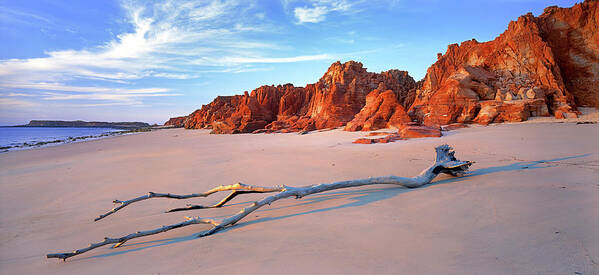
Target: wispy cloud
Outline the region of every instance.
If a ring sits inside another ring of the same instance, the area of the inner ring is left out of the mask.
[[[294,8],[294,14],[297,19],[299,24],[308,23],[317,23],[321,22],[325,20],[328,13],[335,12],[347,12],[352,10],[353,4],[345,0],[311,0],[307,5]]]
[[[122,7],[131,30],[116,35],[113,39],[91,48],[48,51],[44,57],[0,60],[0,91],[24,94],[32,92],[53,91],[40,99],[47,100],[68,100],[113,101],[89,104],[106,104],[138,101],[144,97],[169,96],[176,95],[175,91],[159,87],[153,87],[130,89],[132,85],[138,87],[142,79],[164,79],[181,80],[197,78],[205,71],[244,72],[269,69],[261,67],[245,66],[253,64],[302,62],[317,60],[331,59],[331,55],[320,53],[298,56],[285,56],[287,46],[262,38],[258,34],[278,29],[275,24],[269,25],[262,11],[253,9],[255,3],[239,0],[172,0],[151,2],[139,0],[122,0]],[[321,1],[317,5],[325,7],[326,12],[345,9],[344,1]],[[41,16],[26,13],[18,15],[40,21],[49,20]],[[77,85],[77,83],[93,81],[94,86]]]
[[[221,59],[225,63],[241,64],[244,63],[288,63],[308,61],[323,60],[330,60],[336,58],[332,56],[327,54],[320,54],[318,55],[299,56],[289,57],[274,58],[260,57],[228,57]]]
[[[122,102],[132,102],[142,97],[153,97],[172,96],[176,96],[179,94],[169,94],[165,93],[161,94],[157,93],[141,94],[116,94],[100,93],[78,94],[68,94],[50,93],[46,93],[43,97],[43,99],[48,100],[104,100]]]
[[[1,21],[8,22],[23,24],[23,23],[28,24],[32,24],[31,20],[41,22],[45,24],[55,25],[54,21],[44,16],[39,15],[22,11],[11,9],[4,6],[0,6],[0,17]]]
[[[38,105],[36,103],[28,101],[15,99],[9,98],[0,98],[0,106],[2,106],[2,108],[19,107],[23,108],[34,107]]]
[[[104,87],[82,86],[71,86],[58,83],[41,83],[7,83],[3,84],[2,83],[3,87],[23,89],[47,90],[56,91],[81,92],[103,92],[105,93],[109,92],[113,93],[134,94],[146,94],[165,93],[170,91],[166,88],[148,88],[132,89],[112,88]]]
[[[317,23],[323,21],[325,18],[325,16],[329,11],[326,7],[322,6],[316,6],[314,7],[308,8],[302,7],[298,7],[294,9],[294,13],[300,24],[303,23]]]

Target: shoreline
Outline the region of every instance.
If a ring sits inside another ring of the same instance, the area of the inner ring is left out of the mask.
[[[32,143],[25,142],[17,145],[11,146],[4,146],[0,147],[0,154],[3,153],[13,151],[19,151],[37,148],[42,148],[61,145],[93,140],[97,140],[110,137],[126,135],[144,132],[148,132],[156,130],[160,130],[160,128],[153,129],[149,128],[131,129],[127,130],[114,128],[113,129],[118,131],[104,133],[97,135],[92,135],[73,137],[69,137],[65,139],[58,139],[47,141],[43,141]],[[0,126],[1,127],[15,127],[38,128],[102,128],[100,127],[56,127],[34,126]]]

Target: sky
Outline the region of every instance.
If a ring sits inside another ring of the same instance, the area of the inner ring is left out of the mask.
[[[105,121],[139,121],[162,124],[171,117],[189,114],[219,95],[241,94],[263,85],[291,83],[300,86],[316,82],[333,62],[355,60],[363,63],[369,71],[378,72],[394,69],[407,70],[416,81],[422,79],[438,53],[444,53],[448,45],[474,38],[481,42],[493,39],[505,30],[510,21],[530,11],[538,17],[546,6],[570,7],[577,1],[497,0],[456,1],[442,0],[261,0],[165,0],[159,1],[139,0],[34,0],[26,1],[0,0],[0,118],[0,125],[24,124],[33,119]]]

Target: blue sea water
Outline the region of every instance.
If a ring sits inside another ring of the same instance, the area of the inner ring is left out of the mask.
[[[99,137],[103,134],[121,131],[120,129],[104,128],[82,128],[60,127],[0,127],[0,147],[25,148],[40,142],[62,141],[54,144],[71,141],[75,138],[80,137]]]

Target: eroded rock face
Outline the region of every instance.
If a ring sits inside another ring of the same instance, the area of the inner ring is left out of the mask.
[[[176,117],[170,118],[166,123],[165,121],[164,126],[182,127],[183,127],[184,122],[187,117],[188,116],[179,116],[181,117]]]
[[[405,71],[393,70],[381,73],[375,73],[367,72],[360,62],[349,61],[343,64],[339,62],[333,63],[321,79],[316,83],[310,84],[305,87],[295,87],[290,84],[277,86],[263,86],[249,93],[242,95],[223,97],[218,97],[211,103],[189,115],[184,124],[185,128],[212,128],[214,133],[250,133],[264,128],[275,131],[307,131],[344,126],[348,122],[365,106],[367,94],[376,89],[390,91],[386,94],[387,102],[392,102],[402,108],[409,106],[412,100],[411,93],[416,86],[415,82]],[[399,121],[407,118],[398,112],[396,116],[386,117]],[[400,109],[394,106],[393,110]]]
[[[529,13],[510,23],[507,30],[493,41],[482,43],[472,40],[457,44],[450,45],[446,53],[438,58],[437,62],[430,67],[420,89],[416,93],[416,99],[409,111],[411,117],[426,125],[442,125],[454,122],[487,121],[488,116],[498,112],[499,118],[490,121],[518,121],[531,115],[526,109],[530,102],[517,102],[523,100],[538,99],[535,106],[545,105],[549,112],[556,114],[561,113],[571,116],[575,115],[575,101],[590,105],[599,102],[598,88],[599,61],[598,2],[588,1],[568,9],[549,8],[538,18]],[[539,112],[535,111],[533,115],[547,115],[545,111]],[[499,103],[480,103],[487,100],[495,100]]]
[[[250,93],[245,92],[244,95],[226,96],[219,96],[214,101],[189,115],[184,124],[185,128],[212,128],[214,133],[220,134],[243,133],[250,133],[256,130],[264,128],[267,124],[276,118],[279,107],[279,103],[283,91],[296,89],[292,85],[269,86],[263,86],[254,90]]]
[[[569,8],[548,7],[537,20],[543,39],[551,48],[554,56],[559,65],[566,89],[573,95],[578,106],[586,106],[599,107],[599,1],[586,1]]]

